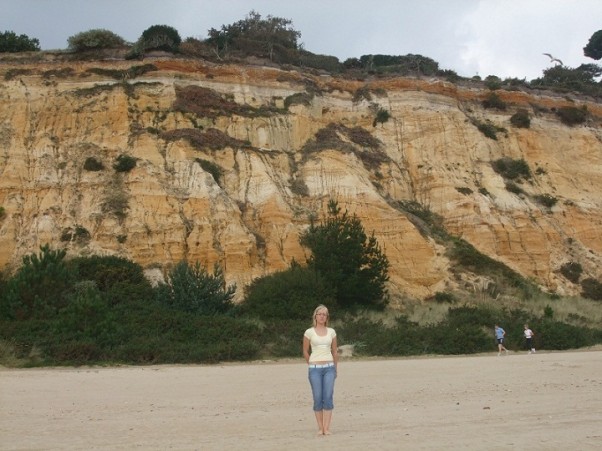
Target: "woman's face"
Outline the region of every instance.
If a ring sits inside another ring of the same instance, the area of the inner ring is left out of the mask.
[[[322,325],[326,324],[326,322],[328,318],[328,311],[325,309],[321,309],[316,312],[315,320],[316,318],[316,324]]]

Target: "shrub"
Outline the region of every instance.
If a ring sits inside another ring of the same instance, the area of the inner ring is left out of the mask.
[[[291,105],[299,105],[310,106],[314,96],[313,94],[305,92],[300,92],[287,96],[284,100],[284,106],[287,110]]]
[[[531,179],[531,172],[527,162],[523,159],[515,160],[505,157],[492,162],[492,167],[495,172],[507,179],[514,180],[522,178],[527,179]]]
[[[114,163],[113,167],[116,172],[128,172],[132,170],[136,165],[137,159],[125,154],[121,154],[116,158],[116,162]]]
[[[9,81],[21,75],[28,75],[32,73],[32,69],[18,68],[11,68],[6,71],[4,76],[4,80]]]
[[[377,113],[375,118],[373,122],[373,128],[374,126],[375,128],[378,123],[384,123],[388,121],[391,116],[388,110],[386,110],[382,108],[380,108]]]
[[[177,30],[171,26],[163,25],[153,25],[144,31],[138,42],[138,46],[142,48],[143,51],[154,50],[161,50],[169,52],[177,52],[181,42],[181,38]]]
[[[206,150],[204,149],[219,150],[227,147],[236,148],[240,148],[249,147],[247,143],[231,137],[225,133],[217,129],[213,128],[208,129],[204,132],[200,130],[192,128],[184,128],[167,131],[162,133],[161,138],[167,141],[175,141],[181,139],[186,139],[196,150]]]
[[[417,228],[422,234],[427,236],[434,235],[441,237],[447,236],[447,233],[444,227],[444,221],[442,216],[433,212],[427,207],[415,201],[410,201],[405,200],[395,202],[394,206],[406,214],[408,218]]]
[[[480,252],[470,243],[460,238],[451,238],[451,246],[447,249],[447,254],[452,261],[459,266],[480,275],[485,275],[489,277],[502,278],[512,287],[520,289],[525,297],[530,297],[537,288],[519,274],[504,264]]]
[[[92,281],[111,305],[128,304],[137,299],[147,299],[152,298],[152,290],[149,282],[144,275],[142,267],[138,264],[124,258],[115,256],[98,256],[94,255],[87,257],[79,257],[71,259],[67,263],[69,270],[77,281]]]
[[[213,162],[204,159],[196,158],[195,160],[201,167],[205,171],[211,174],[215,182],[219,184],[223,175],[223,170],[220,166]]]
[[[61,241],[68,242],[72,241],[76,241],[79,243],[84,243],[88,242],[91,238],[91,236],[88,230],[81,226],[77,225],[74,229],[70,227],[63,230],[61,237]]]
[[[180,44],[179,49],[180,53],[200,58],[210,59],[215,57],[215,55],[212,51],[211,47],[204,42],[198,39],[192,37],[188,37]]]
[[[94,157],[87,157],[85,161],[83,167],[86,171],[100,171],[104,169],[104,166],[102,162],[98,160]]]
[[[487,137],[493,140],[497,140],[497,133],[500,129],[488,120],[485,122],[475,121],[475,125],[480,132]]]
[[[514,194],[519,195],[525,194],[525,191],[515,183],[511,181],[507,181],[506,180],[505,185],[506,190]]]
[[[102,213],[107,213],[113,215],[118,219],[122,220],[126,217],[129,206],[129,197],[127,193],[123,191],[122,186],[113,186],[115,187],[110,187],[103,200],[101,206]]]
[[[581,282],[582,292],[583,297],[598,301],[602,301],[602,283],[595,279],[591,278],[587,278]]]
[[[79,33],[68,38],[68,47],[71,51],[78,52],[103,49],[126,47],[126,41],[115,33],[105,29],[92,29],[87,31]]]
[[[490,75],[485,78],[484,82],[486,87],[489,89],[493,91],[493,90],[500,89],[502,85],[502,80],[498,77],[494,75]]]
[[[368,86],[362,86],[355,91],[352,99],[353,103],[358,103],[363,100],[371,101],[372,99],[372,95]]]
[[[540,347],[547,349],[565,350],[578,348],[593,344],[587,329],[581,328],[554,320],[550,318],[545,318],[537,327],[538,338]]]
[[[557,203],[558,199],[555,197],[548,194],[540,194],[542,195],[538,195],[534,196],[534,199],[540,204],[548,208],[552,208]]]
[[[233,307],[232,299],[236,290],[236,285],[226,286],[223,273],[219,265],[215,265],[213,275],[209,274],[197,261],[192,267],[186,261],[181,261],[168,273],[166,283],[161,283],[155,288],[158,301],[171,308],[176,310],[204,315],[214,315],[227,312]]]
[[[2,206],[0,206],[0,220],[3,220],[6,216],[6,212],[4,207]]]
[[[295,177],[291,182],[291,191],[293,194],[305,197],[309,196],[309,189],[307,185],[302,177]]]
[[[65,265],[64,258],[67,253],[63,250],[51,250],[49,245],[41,246],[39,254],[30,254],[23,257],[23,263],[15,275],[7,281],[4,293],[0,294],[1,311],[10,318],[21,320],[32,318],[52,318],[59,310],[65,306],[65,294],[70,285],[72,277]]]
[[[324,279],[315,271],[301,267],[297,264],[293,264],[289,269],[271,274],[253,281],[246,291],[245,300],[241,307],[242,311],[246,314],[263,318],[293,319],[306,320],[310,318],[312,310],[319,304],[327,304],[332,312],[336,310],[334,288],[328,285]]]
[[[288,57],[289,61],[281,61],[284,62],[291,62],[293,63],[298,59],[300,65],[305,67],[328,71],[328,72],[333,73],[341,72],[342,66],[338,58],[334,56],[326,55],[314,54],[308,51],[301,49],[297,51],[284,52],[288,49],[283,48],[278,51],[276,55],[281,57],[273,59],[279,61],[283,59],[281,55],[289,53],[292,55],[292,58]]]
[[[116,80],[132,79],[157,70],[156,66],[152,64],[144,64],[142,65],[134,65],[126,69],[110,69],[94,67],[87,69],[86,72],[95,74],[100,76],[112,78]],[[133,89],[135,88],[128,83],[120,85],[127,91],[129,89]]]
[[[448,292],[436,292],[434,296],[434,298],[435,302],[440,303],[448,303],[452,304],[456,302],[456,298],[455,297],[452,293]]]
[[[512,125],[518,128],[530,128],[530,117],[526,109],[521,109],[511,116],[510,121]]]
[[[565,278],[574,283],[578,283],[579,280],[583,271],[581,264],[574,262],[568,262],[563,264],[560,268],[560,272]]]
[[[486,99],[482,101],[483,107],[487,109],[493,108],[498,110],[505,111],[507,106],[505,102],[501,99],[497,93],[493,92],[488,94]]]
[[[562,123],[571,126],[583,123],[586,119],[587,115],[587,108],[584,106],[580,108],[569,106],[564,106],[559,108],[556,112],[560,119]]]
[[[0,53],[5,53],[3,52],[12,53],[34,51],[40,51],[39,39],[35,38],[31,38],[25,34],[17,35],[12,31],[6,31],[0,34]]]

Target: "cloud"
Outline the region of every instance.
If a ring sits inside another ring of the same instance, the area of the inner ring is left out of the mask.
[[[206,38],[208,30],[242,20],[253,8],[264,17],[268,15],[290,19],[295,29],[302,33],[300,41],[311,52],[336,56],[341,60],[366,54],[388,54],[392,55],[419,54],[437,61],[441,69],[451,69],[463,76],[490,75],[531,79],[539,77],[551,62],[541,53],[550,52],[572,68],[594,61],[583,56],[583,48],[593,33],[602,28],[602,2],[598,0],[383,0],[370,4],[363,0],[305,0],[301,1],[243,0],[99,0],[0,0],[0,31],[8,30],[38,38],[43,49],[65,49],[69,36],[95,28],[106,28],[133,43],[151,25],[168,25],[177,29],[182,37]]]

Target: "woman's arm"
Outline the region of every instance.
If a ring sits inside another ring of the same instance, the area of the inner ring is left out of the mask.
[[[308,338],[304,336],[303,339],[303,345],[302,347],[303,351],[303,355],[307,363],[309,363],[310,354],[309,352],[310,342]]]
[[[333,337],[331,345],[331,351],[333,358],[334,363],[335,365],[335,369],[337,369],[338,363],[338,349],[337,340],[336,336],[334,337]]]

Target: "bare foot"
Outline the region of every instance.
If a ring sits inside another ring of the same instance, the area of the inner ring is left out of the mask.
[[[324,430],[324,435],[331,435],[331,432],[327,430],[325,432]]]
[[[324,432],[321,430],[319,430],[317,434],[318,435],[324,435]]]

